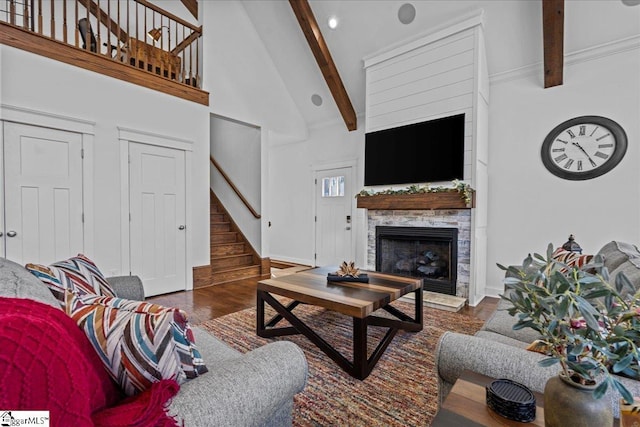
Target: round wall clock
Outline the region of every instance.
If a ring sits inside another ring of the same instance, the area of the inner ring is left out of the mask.
[[[613,120],[598,116],[582,116],[565,121],[554,128],[546,137],[541,147],[541,157],[544,165],[552,173],[561,178],[571,180],[582,180],[591,179],[602,175],[613,169],[624,157],[627,147],[627,137],[623,128]]]

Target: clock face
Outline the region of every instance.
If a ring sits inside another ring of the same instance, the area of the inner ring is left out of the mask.
[[[559,125],[550,132],[542,145],[541,154],[542,160],[546,168],[555,175],[565,179],[574,180],[583,180],[597,177],[613,169],[623,159],[627,146],[627,140],[625,132],[615,121],[599,116],[582,116],[567,121]]]

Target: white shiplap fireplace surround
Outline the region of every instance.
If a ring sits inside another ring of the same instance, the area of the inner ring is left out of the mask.
[[[417,38],[383,50],[364,59],[366,74],[366,132],[372,132],[459,114],[465,114],[465,146],[464,179],[475,191],[475,207],[471,209],[425,208],[404,210],[386,209],[368,209],[367,214],[367,269],[375,269],[375,229],[377,225],[412,227],[458,227],[458,259],[456,295],[467,299],[472,306],[480,302],[484,296],[486,281],[487,168],[489,85],[485,54],[483,27],[483,14],[481,10],[473,14],[443,25],[436,30]],[[448,183],[433,183],[440,186]]]

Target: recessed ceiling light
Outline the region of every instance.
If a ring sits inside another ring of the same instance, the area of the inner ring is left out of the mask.
[[[313,94],[311,97],[311,99],[312,103],[316,106],[321,106],[323,102],[323,100],[321,96],[317,94]]]
[[[327,24],[330,29],[335,29],[338,25],[339,22],[337,17],[336,16],[332,16],[328,18]]]
[[[636,6],[640,4],[640,0],[622,0],[622,3],[628,6]]]
[[[414,21],[416,13],[415,7],[409,3],[404,3],[398,10],[398,18],[402,24],[409,24]]]

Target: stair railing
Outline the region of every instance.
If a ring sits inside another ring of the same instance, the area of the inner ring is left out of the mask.
[[[201,88],[200,61],[202,28],[176,16],[145,0],[5,0],[0,2],[0,22],[43,37],[60,42],[169,79],[192,87]]]
[[[260,219],[261,215],[254,209],[248,201],[234,184],[229,177],[224,171],[216,160],[210,154],[210,160],[214,167],[216,168],[227,183],[233,190],[238,197],[256,219]]]

